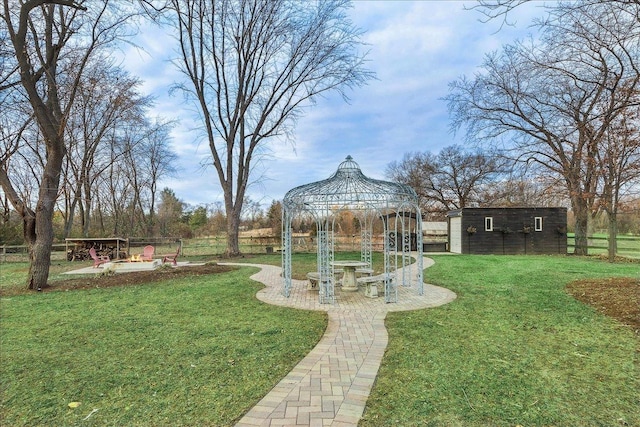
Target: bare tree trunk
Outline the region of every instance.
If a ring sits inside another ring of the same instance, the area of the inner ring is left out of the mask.
[[[65,238],[69,237],[70,234],[73,227],[75,212],[77,201],[77,197],[74,196],[72,201],[69,205],[67,216],[65,223],[63,234]]]
[[[593,188],[594,181],[585,177],[580,168],[573,167],[568,169],[563,173],[565,176],[565,185],[570,195],[571,207],[574,213],[574,233],[575,237],[574,250],[574,255],[588,256],[588,231],[589,221],[593,199],[590,192],[584,190],[584,185],[588,184],[589,188]]]
[[[35,213],[35,223],[27,228],[25,222],[25,232],[29,248],[30,258],[30,267],[27,282],[27,288],[40,290],[45,287],[48,279],[53,239],[53,214],[59,186],[61,165],[64,157],[64,146],[60,140],[55,144],[50,144],[47,163],[44,172]],[[28,223],[31,219],[27,218]]]
[[[589,254],[589,241],[588,237],[589,227],[589,206],[586,200],[579,194],[579,190],[570,191],[575,195],[571,197],[571,208],[573,209],[574,221],[575,245],[573,249],[573,254],[585,256]],[[570,188],[571,184],[567,182],[567,186]]]
[[[240,215],[235,212],[238,208],[238,200],[235,207],[229,199],[226,204],[226,219],[227,225],[226,229],[227,235],[227,247],[226,254],[230,257],[234,257],[241,254],[239,247],[239,235]]]
[[[63,115],[58,94],[57,69],[57,46],[47,46],[47,60],[45,77],[47,82],[46,96],[42,97],[38,90],[38,79],[31,65],[27,51],[26,34],[29,27],[29,12],[36,6],[32,3],[22,5],[19,28],[12,39],[20,72],[21,82],[27,94],[46,146],[46,157],[35,212],[35,224],[24,230],[30,252],[30,266],[27,282],[27,289],[40,289],[46,286],[49,272],[51,251],[53,242],[53,217],[55,204],[57,199],[63,160],[66,153],[64,142],[64,134],[61,129]],[[55,7],[49,4],[44,15],[47,26],[44,39],[49,42],[54,38],[50,26],[54,21]],[[23,216],[26,220],[25,225],[31,222],[31,218],[25,218],[23,211]]]
[[[89,235],[91,223],[91,209],[92,203],[91,196],[91,186],[88,179],[83,177],[84,197],[84,201],[80,201],[83,203],[83,228],[82,233],[83,237],[88,237]]]
[[[588,221],[589,213],[587,205],[585,201],[579,198],[573,198],[572,205],[574,211],[575,221],[575,239],[574,254],[584,256],[588,255]]]
[[[615,262],[617,251],[617,236],[618,232],[617,217],[617,212],[613,211],[607,211],[608,223],[608,261],[612,263]]]
[[[227,247],[226,254],[230,257],[234,257],[240,255],[239,244],[239,222],[235,220],[234,216],[227,216]]]

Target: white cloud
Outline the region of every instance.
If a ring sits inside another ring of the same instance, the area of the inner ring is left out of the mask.
[[[500,28],[500,20],[482,24],[478,12],[464,10],[464,3],[455,1],[355,1],[349,15],[355,24],[365,30],[364,41],[369,44],[369,68],[376,72],[378,79],[350,93],[351,103],[347,104],[336,94],[321,99],[299,120],[295,135],[295,151],[287,142],[275,141],[270,147],[269,157],[257,167],[261,184],[255,185],[249,189],[251,198],[269,204],[272,199],[281,199],[288,190],[296,186],[326,178],[332,174],[347,155],[352,155],[367,176],[384,179],[384,170],[390,161],[399,160],[409,151],[436,151],[458,141],[449,133],[446,103],[440,99],[448,93],[448,83],[463,75],[471,75],[481,63],[484,55],[529,32],[527,26],[533,17],[541,14],[537,4],[520,7],[510,16],[519,26]],[[200,125],[197,116],[183,103],[180,95],[169,97],[169,88],[182,77],[166,59],[174,55],[174,41],[167,35],[154,28],[142,33],[138,43],[146,49],[144,53],[128,50],[125,56],[127,69],[145,80],[144,90],[158,98],[154,114],[180,119],[180,124],[173,132],[172,146],[179,156],[180,178],[166,183],[179,197],[191,204],[212,203],[223,198],[216,175],[211,167],[203,169],[200,162],[210,160],[209,147],[194,130]]]

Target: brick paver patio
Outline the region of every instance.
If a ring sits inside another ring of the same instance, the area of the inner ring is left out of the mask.
[[[323,337],[314,349],[254,407],[235,425],[240,426],[356,426],[364,411],[365,405],[375,380],[387,342],[387,333],[384,322],[387,312],[423,309],[443,305],[456,299],[455,293],[440,287],[425,284],[423,296],[418,295],[415,288],[398,287],[398,303],[385,304],[383,297],[367,299],[362,292],[337,292],[335,304],[319,304],[318,291],[307,291],[307,281],[293,280],[291,296],[287,298],[282,295],[281,267],[253,264],[234,264],[244,266],[250,265],[262,269],[251,278],[265,284],[265,288],[258,292],[257,298],[266,303],[303,309],[328,311],[328,326]],[[424,267],[434,264],[430,258],[424,258]]]

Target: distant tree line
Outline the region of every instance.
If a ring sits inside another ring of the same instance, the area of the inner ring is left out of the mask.
[[[468,149],[462,146],[449,146],[436,153],[426,152],[414,152],[405,154],[401,161],[394,161],[388,164],[385,173],[389,179],[410,185],[417,192],[423,217],[427,220],[436,221],[445,221],[447,211],[468,207],[540,207],[561,206],[571,207],[570,200],[565,187],[553,177],[540,173],[539,169],[519,169],[518,164],[496,152],[485,152],[481,149]],[[618,203],[618,233],[640,234],[640,194],[636,191],[628,191]],[[607,229],[608,220],[605,210],[594,211],[590,218],[590,231]],[[573,233],[573,224],[569,229]],[[571,211],[570,219],[574,218]]]
[[[407,184],[416,190],[423,216],[432,220],[444,220],[447,211],[469,207],[547,206],[554,205],[562,206],[567,202],[552,182],[547,182],[541,177],[534,178],[530,175],[517,171],[508,160],[496,153],[485,152],[481,149],[470,150],[458,145],[443,148],[439,153],[423,152],[406,153],[402,160],[392,162],[387,166],[386,174],[389,179]]]
[[[133,202],[116,209],[103,209],[97,197],[93,199],[94,205],[89,209],[90,213],[88,219],[83,213],[77,212],[73,218],[66,216],[63,210],[58,210],[53,220],[54,239],[61,242],[66,237],[107,237],[111,236],[145,238],[151,239],[157,237],[192,238],[216,236],[226,236],[227,221],[222,202],[196,205],[191,205],[180,199],[172,189],[166,187],[158,192],[153,210],[143,209]],[[281,231],[281,202],[274,200],[265,208],[259,203],[247,198],[245,202],[246,209],[243,213],[240,226],[242,230],[269,229],[269,235],[280,236]],[[8,208],[3,202],[3,216],[0,222],[0,240],[1,244],[18,245],[24,244],[22,222],[16,212]],[[294,226],[295,232],[309,232],[311,223],[299,219]],[[131,194],[130,201],[135,200],[136,196]],[[147,198],[142,205],[147,206]]]

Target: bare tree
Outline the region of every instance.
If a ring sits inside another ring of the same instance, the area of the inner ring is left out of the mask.
[[[485,20],[503,19],[503,22],[509,24],[509,15],[517,8],[528,3],[534,3],[534,0],[478,0],[476,4],[470,8],[477,10],[483,15]],[[567,2],[562,5],[562,9],[569,9],[576,10],[589,7],[600,4],[607,4],[614,13],[623,14],[629,14],[640,22],[640,0],[580,0],[582,1]],[[553,3],[542,3],[542,7],[550,11],[556,11],[557,2]]]
[[[158,220],[161,236],[179,236],[181,233],[180,222],[186,207],[185,203],[176,196],[174,191],[168,188],[164,188],[160,193],[160,200],[158,212]]]
[[[101,174],[109,167],[109,162],[119,160],[109,155],[109,148],[103,141],[126,127],[146,128],[145,114],[152,101],[149,97],[140,95],[138,88],[141,82],[121,69],[114,66],[108,58],[98,57],[87,64],[86,77],[78,86],[75,108],[67,123],[67,137],[68,145],[64,177],[65,209],[66,222],[64,233],[65,237],[69,235],[75,218],[76,209],[80,210],[83,236],[88,236],[91,223],[94,192]]]
[[[223,190],[227,225],[227,255],[239,255],[238,233],[243,203],[253,164],[266,153],[268,142],[290,135],[296,120],[317,97],[335,90],[346,97],[345,89],[364,84],[372,75],[363,68],[364,58],[356,52],[360,44],[360,33],[345,16],[350,3],[345,0],[330,0],[315,2],[292,0],[167,0],[172,14],[168,20],[175,28],[182,55],[176,63],[189,81],[180,87],[201,113],[204,131],[211,153],[214,167]]]
[[[549,206],[564,206],[568,200],[561,178],[556,176],[551,175],[546,171],[535,170],[527,167],[526,171],[515,170],[510,174],[502,176],[490,185],[485,186],[483,193],[480,196],[487,206],[502,207],[526,207]]]
[[[171,122],[165,122],[157,120],[151,125],[145,146],[146,155],[142,157],[143,161],[139,162],[139,166],[145,171],[148,177],[147,202],[148,207],[147,230],[147,236],[151,235],[155,229],[155,218],[156,202],[158,195],[158,184],[161,179],[175,176],[177,170],[175,163],[177,156],[167,145],[169,138],[169,133],[174,124]]]
[[[160,179],[171,177],[176,170],[173,164],[176,158],[175,153],[168,148],[166,144],[169,138],[169,133],[173,124],[157,121],[153,123],[144,123],[141,128],[132,128],[127,133],[127,140],[124,146],[125,151],[124,158],[126,169],[120,177],[129,181],[128,189],[132,197],[132,209],[128,216],[131,230],[135,229],[135,224],[144,225],[144,229],[136,231],[148,237],[155,231],[157,188]]]
[[[124,35],[122,30],[130,16],[124,9],[129,5],[112,1],[93,2],[78,0],[28,0],[17,2],[5,0],[1,7],[0,17],[3,27],[2,31],[8,34],[12,65],[2,70],[9,73],[0,77],[3,90],[20,90],[29,103],[46,149],[46,155],[35,210],[15,190],[4,163],[0,169],[0,183],[12,204],[23,220],[26,241],[30,251],[30,268],[26,286],[31,289],[39,289],[45,286],[48,278],[53,234],[53,217],[60,184],[61,171],[67,147],[65,139],[66,124],[72,111],[79,83],[82,79],[87,62],[94,53]],[[69,52],[74,52],[73,61],[69,60]]]
[[[156,209],[159,182],[163,179],[173,176],[176,169],[174,164],[176,155],[168,146],[169,136],[173,123],[158,119],[151,121],[134,113],[129,119],[124,118],[107,134],[95,167],[90,174],[92,178],[91,209],[98,216],[92,215],[98,222],[98,229],[92,232],[100,234],[149,236],[156,232]]]
[[[487,201],[481,199],[486,186],[496,180],[499,175],[505,171],[505,162],[498,157],[479,151],[472,152],[466,151],[461,147],[455,145],[444,148],[436,155],[428,152],[422,153],[410,153],[404,156],[402,162],[393,162],[388,165],[386,175],[391,179],[412,186],[419,196],[422,209],[426,212],[442,216],[446,211],[466,207],[476,206]]]
[[[128,227],[129,221],[126,219],[129,217],[127,207],[131,206],[131,196],[134,192],[132,186],[131,181],[128,177],[127,171],[129,170],[128,162],[116,161],[122,158],[122,153],[127,151],[121,147],[127,143],[114,135],[110,141],[110,158],[114,160],[110,162],[108,170],[100,180],[99,187],[99,196],[97,202],[100,207],[99,212],[103,215],[100,219],[101,231],[117,236],[125,232],[132,234]]]
[[[631,95],[640,85],[639,61],[640,57],[640,26],[633,15],[620,15],[613,12],[610,2],[577,8],[557,6],[552,19],[543,25],[540,42],[520,42],[504,47],[501,52],[488,55],[480,72],[473,79],[461,78],[451,84],[448,99],[454,130],[465,126],[468,138],[489,141],[493,144],[503,142],[516,161],[537,163],[553,174],[563,178],[575,218],[575,254],[588,254],[587,234],[589,215],[594,211],[599,174],[595,156],[612,124],[627,109],[636,105],[636,99]]]
[[[245,196],[245,199],[243,203],[243,208],[242,217],[244,218],[245,222],[249,224],[249,228],[255,228],[260,227],[259,220],[263,214],[262,209],[260,202],[252,200],[249,196]]]
[[[602,143],[596,153],[596,157],[601,179],[598,191],[598,205],[606,213],[608,222],[608,257],[610,262],[615,261],[617,246],[618,223],[617,219],[619,210],[623,200],[631,194],[625,194],[625,190],[631,192],[635,185],[640,183],[640,117],[640,107],[628,110],[615,121],[607,131]]]

